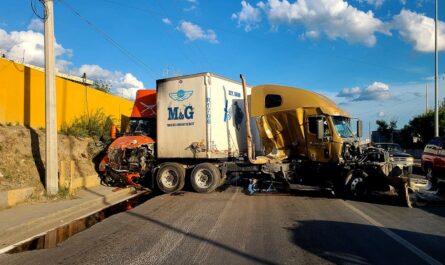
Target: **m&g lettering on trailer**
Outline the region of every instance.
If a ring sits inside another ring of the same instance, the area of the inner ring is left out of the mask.
[[[189,106],[185,106],[185,107],[180,109],[179,107],[168,107],[168,120],[190,120],[194,118],[194,110],[192,106],[190,104]]]

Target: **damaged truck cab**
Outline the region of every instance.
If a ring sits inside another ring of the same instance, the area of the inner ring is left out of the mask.
[[[336,193],[344,193],[358,197],[365,196],[372,192],[395,192],[404,200],[408,199],[412,190],[409,185],[407,176],[402,170],[391,163],[387,152],[378,148],[360,146],[360,139],[362,132],[362,122],[357,120],[356,134],[351,127],[351,116],[340,108],[330,99],[320,94],[302,89],[275,85],[261,85],[253,88],[251,96],[251,117],[256,120],[265,151],[265,156],[255,160],[262,161],[263,172],[274,175],[274,178],[281,178],[288,187],[303,190],[326,189]]]
[[[156,130],[156,91],[150,90],[138,90],[136,98],[128,124],[124,134],[116,139],[109,145],[106,153],[99,165],[99,171],[102,181],[106,184],[115,186],[140,185],[153,166],[155,148]]]
[[[296,157],[304,157],[316,162],[341,164],[344,160],[343,154],[348,144],[353,144],[355,137],[350,126],[350,115],[336,106],[336,104],[328,98],[316,93],[301,89],[274,85],[255,86],[252,93],[252,109],[251,116],[257,120],[266,155],[270,153],[275,149],[277,158]]]

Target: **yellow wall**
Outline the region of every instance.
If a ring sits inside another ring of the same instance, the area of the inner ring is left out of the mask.
[[[37,128],[41,128],[45,127],[45,79],[44,72],[13,62],[0,58],[0,123],[17,123]],[[85,114],[94,112],[96,110],[100,109],[107,115],[111,115],[119,124],[122,116],[130,116],[133,105],[133,102],[116,96],[111,95],[56,76],[57,102],[57,118],[59,130],[63,124],[69,124],[75,119]]]

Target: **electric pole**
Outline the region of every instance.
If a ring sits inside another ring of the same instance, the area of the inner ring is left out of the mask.
[[[44,37],[45,59],[45,105],[46,141],[45,158],[46,156],[45,184],[46,190],[48,195],[54,195],[58,193],[58,161],[57,130],[56,96],[55,77],[55,66],[54,43],[54,28],[53,5],[53,0],[44,0]]]
[[[435,137],[439,137],[439,108],[438,89],[438,53],[437,36],[438,16],[438,0],[436,0],[435,3],[435,131],[434,133]]]
[[[372,142],[371,137],[372,137],[371,132],[371,120],[369,120],[369,125],[368,123],[369,127],[368,125],[369,131],[369,142],[371,143]]]
[[[426,107],[425,111],[425,115],[428,111],[428,84],[426,84],[425,93],[426,100],[426,104],[425,109]]]

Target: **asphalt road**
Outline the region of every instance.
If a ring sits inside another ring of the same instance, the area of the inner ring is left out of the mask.
[[[227,190],[208,194],[187,193],[180,195],[164,195],[155,197],[133,209],[113,216],[60,244],[57,248],[33,251],[9,255],[0,255],[0,264],[324,264],[329,263],[352,264],[436,264],[445,263],[445,208],[436,206],[422,209],[410,209],[395,205],[384,204],[380,201],[372,203],[348,201],[311,195],[284,195],[260,194],[253,196],[247,196],[238,188],[232,187]]]

